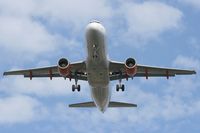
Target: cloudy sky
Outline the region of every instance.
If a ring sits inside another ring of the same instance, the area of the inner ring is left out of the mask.
[[[200,0],[109,0],[70,0],[0,0],[0,71],[1,75],[6,70],[37,67],[57,64],[59,58],[64,57],[72,62],[75,61],[84,60],[86,56],[84,35],[86,26],[90,20],[96,19],[102,22],[107,31],[107,43],[109,58],[114,60],[123,61],[129,57],[134,57],[139,64],[195,69],[199,74],[200,70],[200,57],[199,53],[200,49],[200,28],[199,24],[200,20]],[[34,79],[31,81],[22,77],[6,77],[0,76],[0,132],[5,133],[12,133],[16,132],[25,133],[33,133],[37,132],[42,133],[61,133],[72,132],[79,133],[83,132],[94,133],[101,133],[105,132],[110,133],[132,132],[139,133],[145,132],[154,133],[185,133],[189,132],[196,133],[200,133],[200,78],[198,74],[195,76],[179,76],[166,81],[166,78],[150,78],[148,81],[143,78],[136,78],[132,81],[124,81],[126,88],[126,92],[115,92],[116,81],[111,83],[112,93],[112,100],[118,101],[129,102],[138,104],[138,108],[124,109],[109,109],[103,114],[95,108],[91,109],[68,109],[67,104],[85,101],[91,101],[90,92],[87,82],[78,82],[82,85],[82,89],[80,93],[75,93],[71,92],[71,86],[73,82],[66,81],[62,79]]]

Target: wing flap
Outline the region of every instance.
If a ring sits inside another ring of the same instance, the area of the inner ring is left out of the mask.
[[[120,74],[116,75],[110,76],[110,79],[111,81],[121,79],[132,78],[130,77],[126,74],[118,75]],[[148,77],[166,77],[166,74],[149,74]],[[144,77],[147,76],[143,73],[138,73],[133,77]],[[174,74],[168,74],[169,77],[173,77],[176,75]]]
[[[78,75],[74,76],[76,75],[70,75],[71,80],[72,79],[76,79],[75,78],[79,80],[82,80],[87,81],[87,76],[83,74]],[[34,78],[43,78],[50,77],[50,75],[48,74],[33,74],[31,77]],[[59,74],[52,74],[51,77],[54,78],[63,77]],[[24,78],[30,78],[30,76],[31,75],[24,75]],[[70,77],[65,77],[68,78]]]

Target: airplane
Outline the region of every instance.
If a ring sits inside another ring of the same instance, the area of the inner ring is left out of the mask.
[[[86,60],[78,62],[69,62],[66,58],[62,58],[59,60],[57,65],[50,66],[46,67],[29,69],[3,72],[5,73],[2,75],[22,75],[26,78],[30,78],[31,81],[33,77],[34,78],[50,78],[50,80],[55,77],[64,77],[64,79],[68,78],[71,82],[71,79],[75,80],[75,84],[72,85],[72,89],[73,93],[76,89],[79,92],[81,88],[79,84],[78,85],[78,80],[88,81],[90,88],[93,101],[80,103],[71,104],[68,106],[74,108],[85,107],[97,107],[100,111],[104,113],[108,107],[137,107],[137,104],[110,101],[111,97],[111,89],[109,86],[110,81],[117,80],[120,82],[116,86],[116,91],[124,91],[126,87],[122,83],[122,79],[128,80],[129,78],[138,77],[144,77],[147,79],[150,77],[166,77],[167,79],[176,75],[187,75],[196,74],[195,70],[190,70],[178,69],[163,67],[159,67],[137,64],[135,59],[130,57],[125,60],[125,62],[111,61],[113,60],[108,59],[106,51],[106,31],[103,25],[99,21],[93,20],[86,26],[85,35],[87,50],[87,56]]]

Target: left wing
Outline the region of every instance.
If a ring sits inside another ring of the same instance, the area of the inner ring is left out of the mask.
[[[55,66],[44,67],[40,68],[27,69],[21,70],[12,71],[4,72],[3,76],[10,75],[22,75],[26,78],[30,78],[30,79],[34,78],[43,77],[47,77],[51,79],[54,77],[62,77],[59,73],[58,68],[59,67],[55,65]],[[72,63],[70,65],[71,67],[70,72],[71,70],[71,74],[67,77],[65,78],[69,78],[72,79],[77,78],[79,80],[87,80],[87,75],[85,74],[86,70],[86,66],[84,61],[80,62]]]
[[[137,64],[137,73],[133,76],[136,77],[146,77],[148,80],[148,77],[166,77],[168,78],[172,76],[179,75],[188,75],[195,74],[197,73],[193,70],[177,69],[171,68],[157,67],[153,66],[149,66]],[[110,76],[110,80],[116,80],[121,79],[130,78],[126,73],[126,71],[125,64],[121,62],[110,61],[110,65],[109,67],[111,75]]]

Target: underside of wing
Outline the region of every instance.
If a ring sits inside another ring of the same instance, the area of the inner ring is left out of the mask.
[[[3,76],[12,75],[22,75],[26,78],[31,78],[29,79],[36,78],[48,78],[52,79],[54,77],[63,77],[60,73],[58,69],[58,66],[55,65],[53,66],[38,68],[28,69],[20,70],[10,71],[4,72]],[[82,62],[72,63],[70,65],[70,74],[67,76],[63,78],[66,78],[75,79],[75,78],[79,80],[87,80],[87,75],[85,74],[86,70],[85,62],[83,60]]]
[[[171,68],[159,67],[151,66],[141,65],[137,64],[136,66],[137,70],[136,74],[132,77],[147,77],[145,78],[152,77],[167,77],[167,78],[178,75],[188,75],[195,74],[197,73],[193,70],[179,69]],[[129,78],[133,78],[126,74],[126,69],[125,64],[121,62],[117,62],[111,61],[110,64],[110,68],[109,66],[110,72],[110,80],[115,80]]]

